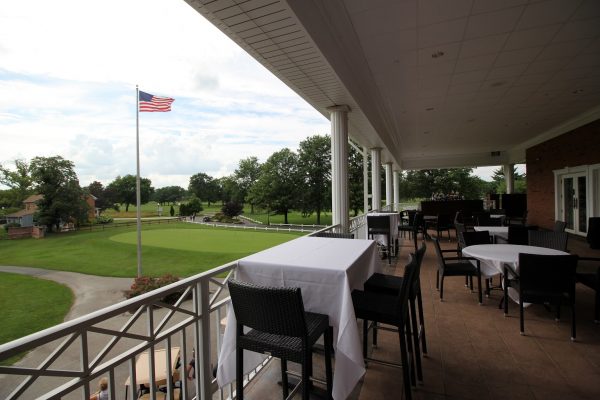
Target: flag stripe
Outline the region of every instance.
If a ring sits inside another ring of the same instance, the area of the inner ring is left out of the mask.
[[[158,97],[145,92],[139,91],[139,112],[167,112],[171,111],[171,105],[174,101],[174,99],[166,97]]]

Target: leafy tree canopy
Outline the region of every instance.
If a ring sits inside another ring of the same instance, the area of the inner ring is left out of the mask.
[[[4,200],[7,206],[18,207],[22,207],[23,200],[33,193],[33,180],[30,171],[30,166],[25,160],[14,160],[15,168],[11,169],[5,167],[0,164],[0,184],[8,187],[10,189],[5,193]]]
[[[180,201],[184,198],[186,194],[186,190],[179,186],[168,186],[156,189],[153,194],[153,199],[158,203],[162,205],[165,204],[172,204],[176,202]]]
[[[122,177],[121,176],[117,176],[114,181],[110,183],[107,187],[113,194],[115,202],[126,204],[126,211],[128,211],[129,205],[137,203],[136,194],[136,176],[128,174]],[[151,185],[151,180],[146,178],[140,178],[140,190],[141,204],[147,204],[154,190]]]
[[[321,212],[331,208],[331,142],[329,136],[323,136],[315,135],[300,142],[298,154],[298,170],[300,182],[302,186],[299,199],[302,212],[306,214],[311,214],[315,212],[317,216],[317,224],[321,224],[320,220]]]

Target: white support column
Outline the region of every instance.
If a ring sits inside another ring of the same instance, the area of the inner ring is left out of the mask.
[[[351,109],[345,105],[340,105],[327,108],[330,112],[331,132],[331,149],[332,169],[331,173],[332,183],[332,224],[340,224],[342,232],[348,232],[349,226],[349,203],[348,180],[348,125],[347,114]]]
[[[384,166],[385,166],[385,174],[386,196],[386,205],[389,206],[393,205],[393,176],[392,178],[393,168],[392,170],[393,165],[391,162],[387,162]]]
[[[393,173],[393,195],[394,211],[400,211],[400,204],[399,206],[400,201],[399,196],[400,194],[399,189],[400,175],[400,171],[398,170],[394,170]]]
[[[371,182],[372,204],[372,210],[379,210],[381,207],[381,181],[380,177],[381,153],[381,148],[371,148]]]
[[[363,213],[365,214],[368,212],[369,200],[368,201],[369,195],[368,172],[368,148],[363,146],[362,154],[363,158],[363,192],[364,196],[363,201]]]
[[[511,195],[514,191],[514,164],[505,164],[503,167],[504,171],[506,186],[506,193]]]

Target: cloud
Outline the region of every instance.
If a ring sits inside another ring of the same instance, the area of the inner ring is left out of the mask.
[[[0,110],[0,134],[7,145],[0,146],[0,163],[4,164],[18,158],[59,155],[74,162],[81,182],[85,186],[95,179],[107,184],[118,175],[135,174],[135,84],[148,93],[176,98],[171,113],[140,113],[140,158],[142,175],[151,179],[155,187],[178,185],[186,187],[190,175],[201,171],[217,177],[232,173],[240,159],[253,155],[264,161],[273,152],[285,147],[295,148],[307,136],[329,132],[329,122],[268,71],[183,1],[145,0],[107,0],[97,3],[75,0],[33,0],[20,2],[1,0],[2,4],[0,19]]]

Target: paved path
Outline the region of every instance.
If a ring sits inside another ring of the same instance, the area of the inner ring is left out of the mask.
[[[133,281],[133,278],[124,278],[102,277],[71,272],[42,269],[38,268],[7,266],[0,266],[0,272],[5,272],[14,273],[32,276],[57,282],[67,286],[74,292],[74,303],[64,321],[73,319],[116,303],[125,300],[124,291],[129,289]]]

